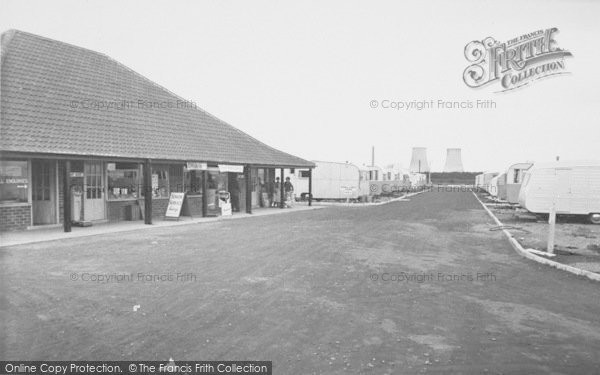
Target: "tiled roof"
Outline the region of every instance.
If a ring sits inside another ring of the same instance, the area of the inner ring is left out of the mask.
[[[0,113],[0,151],[6,151],[133,158],[142,158],[299,167],[313,167],[313,163],[270,147],[188,102],[109,57],[97,52],[20,31],[11,30],[2,34]],[[112,108],[91,108],[101,103],[112,103]]]

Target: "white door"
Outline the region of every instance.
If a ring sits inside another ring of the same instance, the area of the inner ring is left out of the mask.
[[[556,169],[556,184],[557,204],[556,209],[557,213],[570,213],[571,207],[572,194],[571,187],[571,181],[572,169]]]
[[[105,208],[103,179],[103,163],[99,161],[85,161],[84,166],[84,220],[87,221],[103,220],[105,217]]]
[[[33,220],[34,225],[52,224],[56,223],[56,183],[55,165],[54,161],[32,160],[32,198]]]

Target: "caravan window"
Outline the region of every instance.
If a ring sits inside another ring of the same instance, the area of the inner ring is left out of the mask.
[[[518,183],[519,183],[521,179],[521,175],[522,171],[521,169],[516,169],[514,170],[513,179],[513,183],[517,184]]]

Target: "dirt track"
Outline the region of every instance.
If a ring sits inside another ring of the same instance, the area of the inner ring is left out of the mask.
[[[500,233],[487,230],[493,224],[471,193],[429,192],[406,201],[364,208],[333,207],[320,210],[155,230],[108,235],[0,249],[2,293],[1,328],[6,333],[0,348],[1,359],[90,360],[127,359],[174,360],[273,360],[275,374],[416,373],[420,372],[469,373],[600,373],[600,284],[519,258]],[[194,280],[149,282],[131,281],[100,283],[80,280],[83,275],[108,274],[193,274]]]

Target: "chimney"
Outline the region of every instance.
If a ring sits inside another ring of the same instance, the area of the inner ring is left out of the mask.
[[[448,148],[447,151],[446,163],[444,167],[444,172],[464,172],[461,155],[461,148]]]
[[[372,151],[371,166],[375,166],[375,148],[376,147],[372,146]]]

